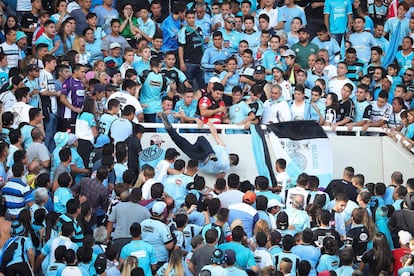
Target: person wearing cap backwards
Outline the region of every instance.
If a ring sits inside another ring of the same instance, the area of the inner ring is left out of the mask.
[[[109,49],[109,55],[104,58],[104,60],[105,64],[109,64],[112,65],[108,67],[113,68],[119,70],[123,62],[122,55],[122,50],[121,46],[118,42],[114,42],[110,44]]]
[[[216,249],[213,253],[211,257],[211,264],[209,265],[205,265],[201,270],[199,274],[201,276],[225,276],[229,275],[225,268],[223,266],[227,261],[227,255],[224,251],[220,249]]]
[[[113,18],[115,19],[112,19],[110,24],[111,26],[111,31],[102,41],[102,50],[105,57],[109,56],[110,45],[113,43],[118,43],[120,46],[122,50],[130,46],[126,39],[122,36],[120,34],[120,23],[119,19]],[[119,67],[122,63],[122,60],[119,65]]]
[[[161,138],[161,136],[157,134],[153,134],[150,139],[150,146],[142,150],[139,155],[139,166],[141,171],[144,166],[145,165],[153,167],[151,168],[156,168],[158,164],[160,161],[165,159],[165,152],[161,147],[162,143],[166,142]]]
[[[168,252],[175,248],[175,242],[169,227],[163,221],[163,215],[166,204],[162,201],[156,201],[153,205],[151,212],[152,217],[141,222],[142,232],[142,240],[149,243],[154,247],[156,255],[157,263],[157,268],[161,267],[161,266],[168,261]]]
[[[252,206],[256,200],[256,194],[251,191],[247,191],[243,197],[243,201],[240,203],[231,204],[228,208],[229,208],[229,218],[228,223],[231,224],[235,219],[239,219],[242,221],[244,230],[248,238],[251,238],[253,235],[253,230],[257,221],[259,220],[259,216],[257,210]]]
[[[204,52],[201,61],[201,66],[204,71],[204,81],[210,80],[214,76],[224,71],[224,61],[232,55],[229,49],[223,47],[223,33],[220,31],[215,31],[212,35],[212,47],[208,47]]]
[[[308,63],[307,63],[309,55],[318,53],[319,47],[315,44],[311,43],[309,39],[309,34],[307,28],[302,28],[298,30],[299,36],[299,42],[296,42],[298,43],[292,45],[292,49],[296,54],[296,61],[302,68],[306,68],[308,67]]]

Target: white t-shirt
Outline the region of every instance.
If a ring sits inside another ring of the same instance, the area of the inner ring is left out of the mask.
[[[20,123],[24,122],[28,123],[30,121],[29,116],[29,110],[33,107],[23,102],[17,102],[11,107],[10,111],[13,113],[16,113],[17,115],[14,121],[13,127],[16,128],[20,125]]]
[[[55,81],[53,74],[52,74],[47,71],[43,69],[40,72],[39,76],[40,90],[42,92],[47,91],[52,92],[56,92]],[[52,113],[56,114],[57,112],[57,100],[56,96],[50,96],[51,106]]]

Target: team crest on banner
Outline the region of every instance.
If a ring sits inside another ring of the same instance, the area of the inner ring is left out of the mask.
[[[287,172],[294,181],[300,173],[304,172],[310,175],[314,175],[318,177],[320,181],[320,187],[326,187],[332,179],[333,173],[333,160],[332,149],[328,137],[322,128],[315,121],[292,121],[269,125],[269,137],[271,146],[269,147],[276,159],[282,158],[287,161]]]

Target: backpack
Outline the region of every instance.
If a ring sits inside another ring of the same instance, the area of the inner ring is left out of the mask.
[[[25,240],[22,236],[12,237],[12,241],[8,243],[7,247],[2,249],[2,255],[0,267],[0,272],[5,273],[7,266],[12,260],[14,256],[14,252],[16,251],[18,247],[20,242],[22,250],[22,261],[25,262],[24,253],[24,246]]]
[[[105,272],[107,263],[107,258],[105,254],[106,253],[100,253],[97,257],[95,261],[94,266],[95,269],[97,274],[101,274],[101,273]]]
[[[164,74],[160,74],[162,75],[162,79],[163,83],[161,87],[161,95],[165,93],[167,89],[168,85],[168,81]],[[147,78],[151,72],[155,72],[151,70],[144,70],[141,77],[140,78],[141,83],[144,84],[144,83],[147,79]]]

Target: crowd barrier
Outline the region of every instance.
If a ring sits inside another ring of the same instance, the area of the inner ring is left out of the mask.
[[[333,160],[333,178],[342,178],[343,169],[347,166],[353,166],[356,173],[364,174],[366,182],[380,182],[389,183],[392,172],[397,171],[402,171],[405,180],[414,176],[414,155],[409,152],[399,144],[387,136],[380,136],[380,133],[384,133],[383,128],[369,128],[369,132],[370,136],[366,136],[366,133],[361,131],[361,127],[354,127],[352,132],[356,136],[348,136],[336,135],[336,131],[348,131],[347,127],[337,127],[334,132],[330,127],[322,127],[327,134],[332,148]],[[258,173],[254,157],[250,134],[229,134],[224,131],[228,129],[242,129],[242,126],[227,124],[219,124],[215,127],[222,130],[220,136],[229,149],[229,152],[234,152],[240,155],[240,162],[238,166],[232,167],[229,173],[234,172],[240,175],[241,180],[249,180],[253,182]],[[205,136],[210,142],[214,143],[214,139],[210,133],[180,133],[193,143],[199,135]],[[166,150],[169,146],[177,148],[170,138],[167,133],[156,133],[161,135],[165,142],[162,147]],[[172,124],[175,129],[179,130],[199,129],[196,124]],[[155,133],[145,132],[142,142],[143,149],[149,145],[151,135]],[[163,129],[165,125],[158,123],[142,123],[145,128],[152,128]],[[214,177],[205,175],[209,186],[213,186]],[[262,125],[268,145],[270,144],[265,125]],[[189,160],[185,154],[181,154],[180,159]],[[273,165],[276,160],[275,156],[271,156]],[[204,124],[203,129],[208,129],[208,126]],[[327,183],[321,183],[325,187]]]

